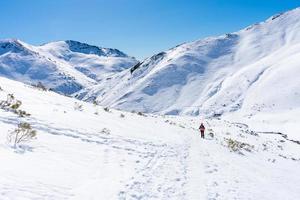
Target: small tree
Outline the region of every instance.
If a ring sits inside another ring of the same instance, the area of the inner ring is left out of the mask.
[[[22,123],[18,124],[18,128],[17,128],[13,131],[8,134],[8,138],[9,142],[13,143],[14,144],[14,148],[16,148],[19,143],[25,142],[30,140],[36,137],[36,131],[32,129],[31,125],[30,124],[25,122],[26,123]]]

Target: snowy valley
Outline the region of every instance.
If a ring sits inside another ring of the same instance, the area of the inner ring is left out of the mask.
[[[0,99],[5,102],[8,94],[14,94],[15,98],[22,101],[21,109],[26,111],[30,116],[21,117],[12,112],[1,109],[0,125],[1,129],[0,146],[1,161],[0,174],[0,199],[7,199],[271,199],[283,199],[292,200],[300,198],[299,173],[300,161],[300,144],[289,140],[280,135],[253,131],[245,124],[236,123],[221,119],[206,119],[205,123],[209,132],[214,134],[213,138],[208,135],[205,140],[200,139],[197,128],[199,124],[199,118],[191,117],[160,116],[148,114],[141,114],[108,109],[89,103],[84,103],[72,98],[62,96],[52,92],[46,91],[0,77],[1,92]],[[20,122],[28,122],[37,132],[37,138],[14,149],[7,141],[7,134],[15,129]]]
[[[104,48],[70,40],[53,42],[38,46],[29,45],[19,40],[9,39],[0,41],[0,200],[58,200],[62,199],[81,200],[117,199],[122,200],[150,199],[165,200],[245,200],[296,200],[300,198],[300,119],[300,7],[231,34],[203,39],[183,44],[140,61],[116,49]],[[28,140],[19,142],[14,138],[24,130],[30,131],[31,135]],[[200,139],[198,127],[202,121],[206,127],[205,139]]]

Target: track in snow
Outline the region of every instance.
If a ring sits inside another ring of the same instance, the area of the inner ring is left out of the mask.
[[[185,199],[186,193],[181,189],[185,186],[187,179],[187,164],[186,160],[188,156],[188,147],[184,146],[171,146],[165,145],[157,149],[155,154],[152,158],[148,160],[147,164],[137,171],[136,175],[129,180],[124,189],[119,194],[119,199],[123,200],[132,199]]]

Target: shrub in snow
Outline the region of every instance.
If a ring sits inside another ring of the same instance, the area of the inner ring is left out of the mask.
[[[214,133],[213,129],[209,128],[207,130],[208,134],[207,134],[210,138],[214,138]]]
[[[109,129],[105,128],[103,128],[101,132],[103,134],[109,135],[111,132]]]
[[[250,151],[254,148],[253,146],[246,143],[241,142],[236,140],[234,140],[230,138],[225,138],[225,143],[226,141],[227,146],[231,151],[240,153],[241,154],[242,154],[241,150],[247,150],[245,151],[252,152]]]
[[[18,100],[16,100],[16,101],[12,103],[10,107],[14,110],[17,110],[22,104],[22,102]]]
[[[30,114],[23,110],[21,110],[19,109],[22,104],[23,103],[19,100],[15,99],[14,95],[13,94],[9,94],[8,93],[7,98],[5,101],[1,101],[0,104],[0,108],[5,110],[8,111],[12,112],[20,116],[21,117],[30,116]]]
[[[93,104],[94,106],[98,106],[99,104],[99,102],[95,100],[94,99]]]
[[[20,123],[16,129],[8,134],[8,140],[9,142],[14,144],[14,147],[17,147],[17,145],[23,142],[29,141],[30,140],[36,137],[36,131],[32,129],[31,125],[30,124],[25,122],[26,123]]]
[[[49,90],[40,82],[39,81],[36,85],[32,85],[35,87],[40,90],[45,91]]]
[[[81,111],[83,111],[83,105],[78,103],[79,102],[75,102],[74,106],[74,110]]]
[[[104,111],[109,112],[110,112],[110,110],[107,106],[106,108],[105,106]]]
[[[13,94],[9,94],[8,93],[7,98],[5,101],[1,101],[0,104],[0,105],[2,109],[7,109],[12,108],[10,107],[16,103],[16,102],[15,98]],[[19,101],[18,103],[20,103]]]
[[[23,110],[18,109],[20,110],[15,110],[14,113],[21,117],[23,117],[30,116],[30,114]]]
[[[213,132],[209,132],[208,135],[212,138],[214,138],[214,133]]]
[[[120,116],[122,118],[126,117],[125,116],[125,115],[121,113]]]
[[[136,113],[141,116],[146,116],[141,112]]]

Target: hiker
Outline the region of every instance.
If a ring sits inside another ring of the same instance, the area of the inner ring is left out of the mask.
[[[201,134],[201,138],[205,138],[204,137],[205,126],[204,126],[202,122],[199,128]]]

